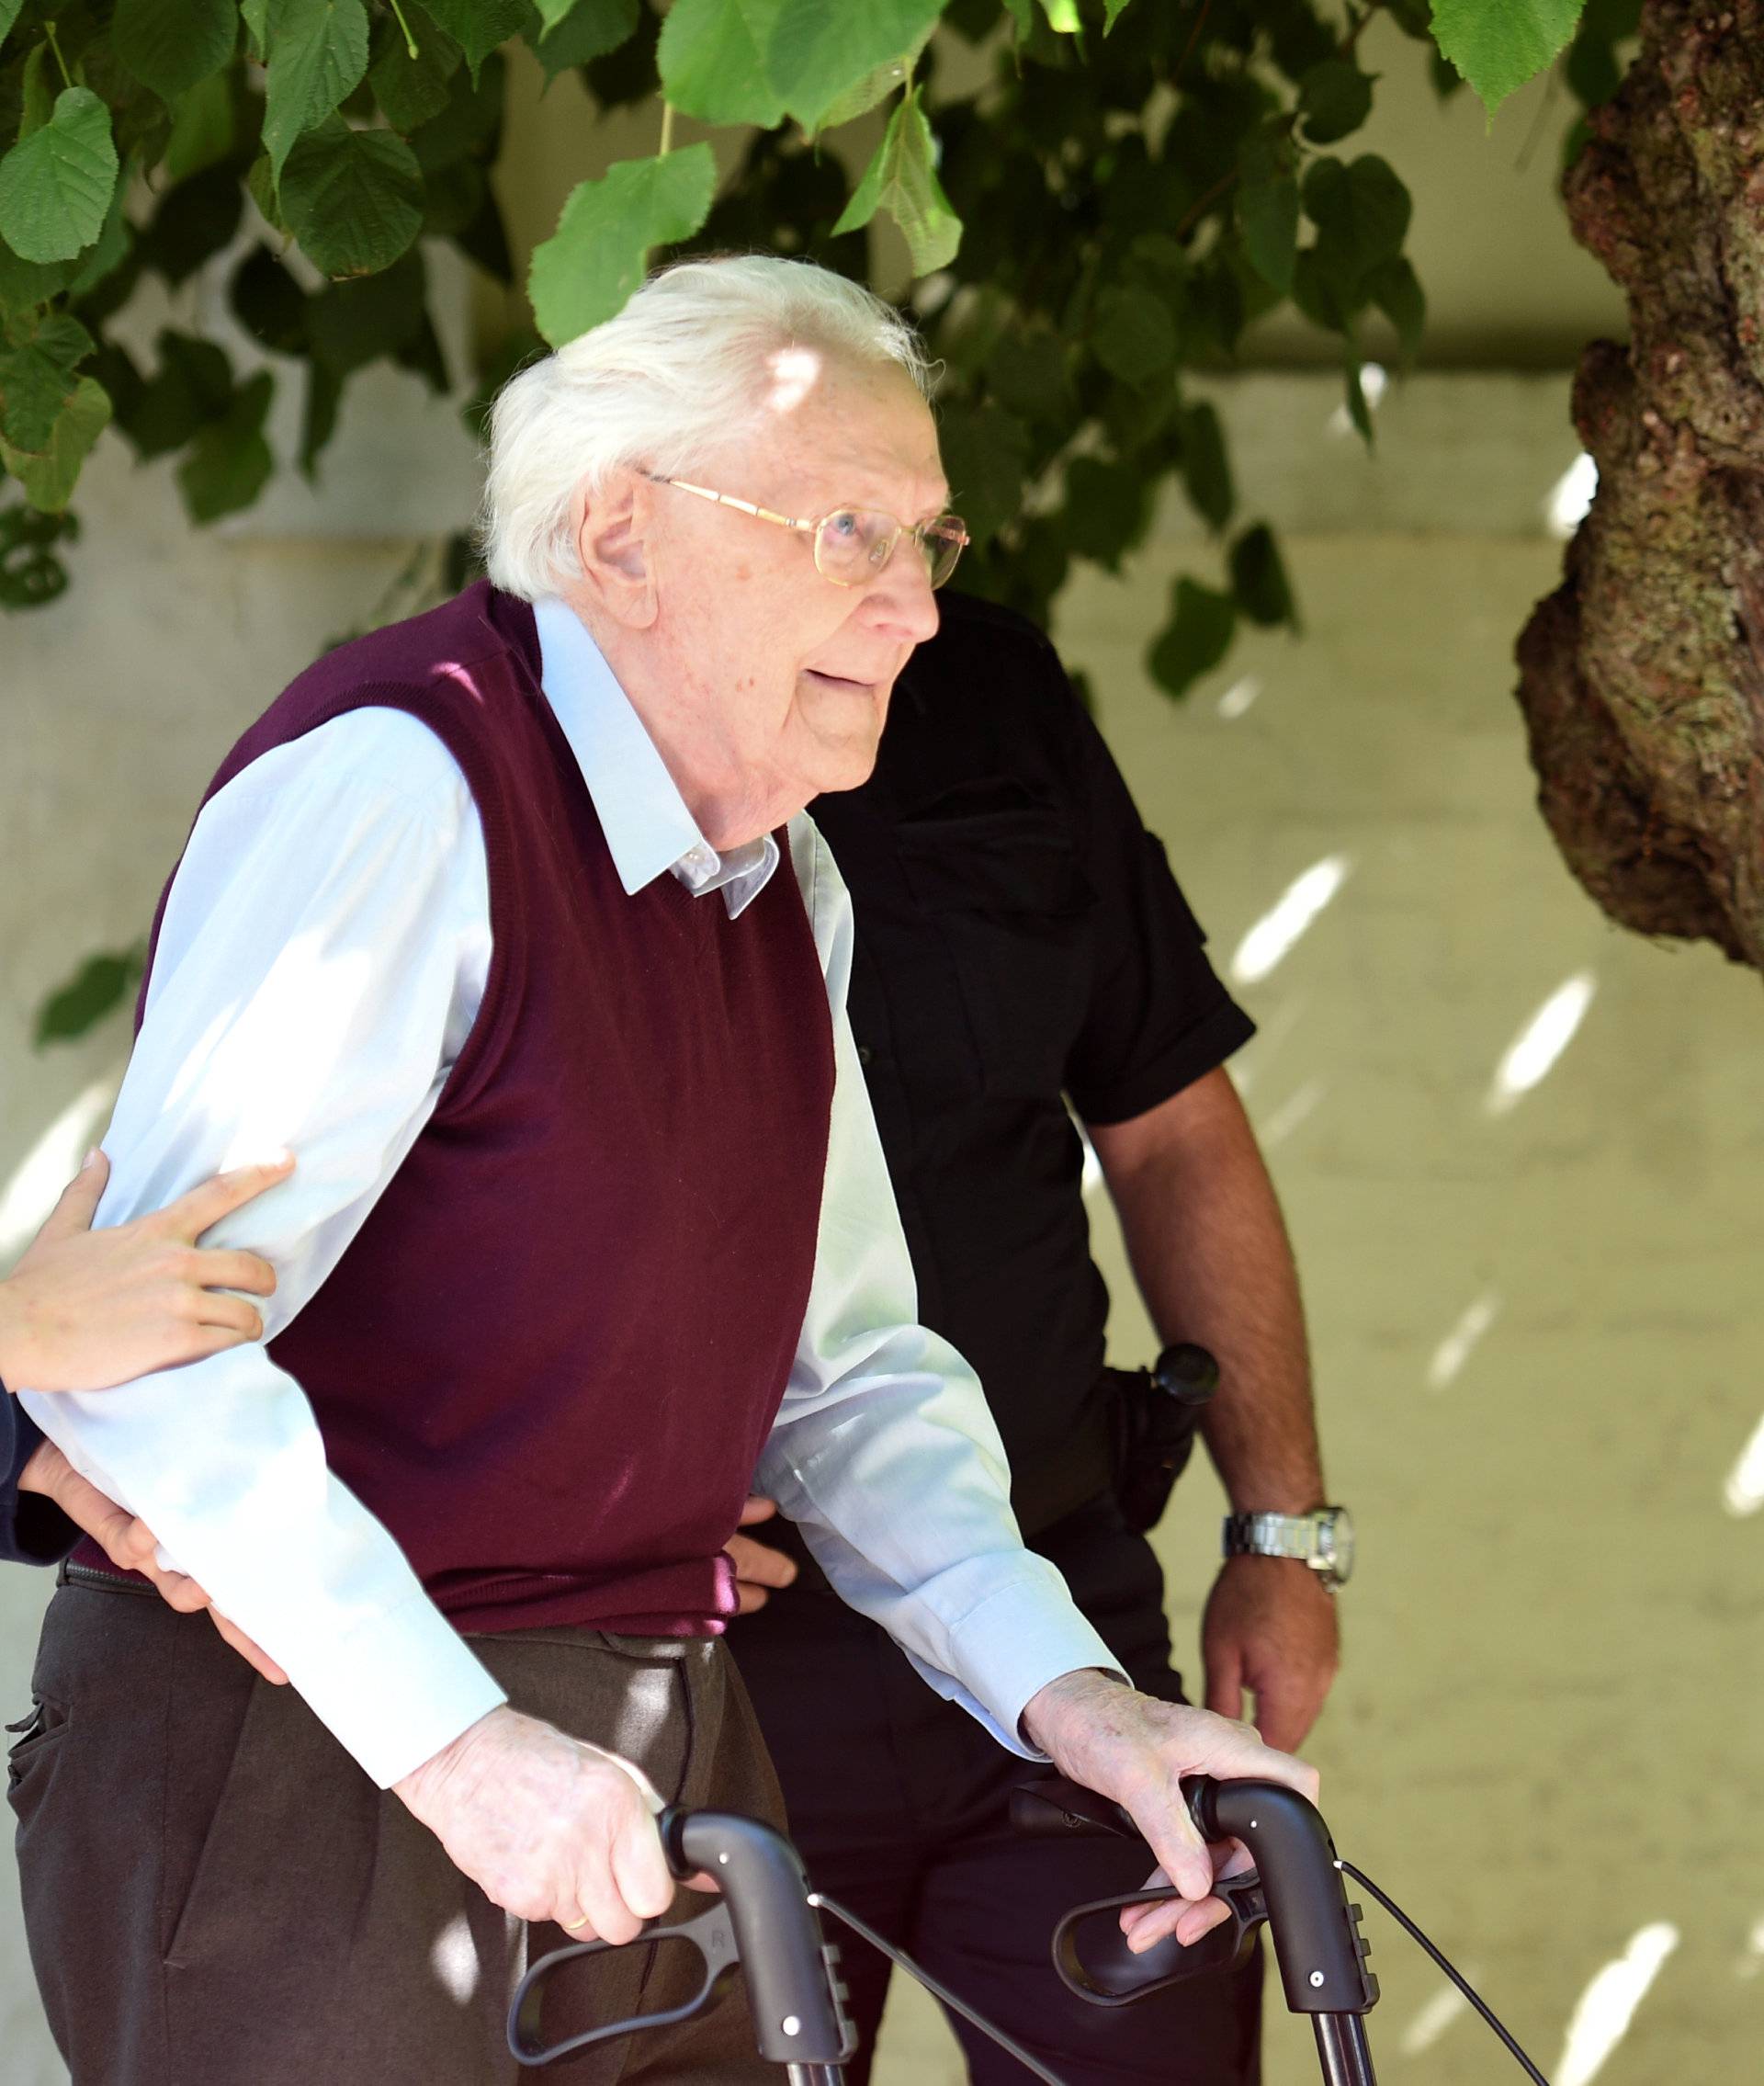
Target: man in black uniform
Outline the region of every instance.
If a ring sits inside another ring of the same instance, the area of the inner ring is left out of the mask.
[[[1114,1496],[1106,1467],[1110,1401],[1129,1388],[1103,1368],[1107,1291],[1089,1253],[1080,1140],[1066,1102],[1090,1129],[1154,1321],[1164,1340],[1201,1343],[1222,1366],[1202,1430],[1236,1509],[1204,1631],[1207,1706],[1238,1716],[1251,1688],[1263,1738],[1291,1748],[1320,1709],[1337,1658],[1332,1592],[1345,1560],[1346,1519],[1325,1506],[1296,1284],[1277,1203],[1223,1061],[1254,1032],[1209,967],[1201,931],[1046,640],[1015,615],[945,594],[942,629],[901,675],[876,774],[863,788],[810,806],[853,891],[857,934],[850,1010],[919,1283],[921,1315],[974,1365],[1001,1429],[1024,1536],[1053,1560],[1138,1688],[1176,1699],[1159,1563]],[[934,1695],[886,1636],[831,1594],[786,1525],[756,1521],[736,1548],[750,1612],[729,1638],[770,1744],[809,1875],[1071,2080],[1250,2086],[1259,2075],[1260,1959],[1119,2012],[1083,2006],[1055,1981],[1046,1945],[1055,1920],[1077,1902],[1140,1887],[1145,1855],[1118,1842],[1016,1840],[1005,1820],[1009,1790],[1025,1771],[960,1709]],[[888,1965],[855,1943],[842,1952],[866,2054],[882,2011]],[[975,2080],[1013,2085],[1021,2069],[956,2020]]]

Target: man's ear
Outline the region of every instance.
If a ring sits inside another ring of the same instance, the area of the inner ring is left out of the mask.
[[[655,507],[652,485],[640,474],[628,470],[612,472],[597,493],[579,489],[572,511],[574,539],[588,599],[612,620],[631,629],[649,629],[655,621],[659,607],[651,536]]]

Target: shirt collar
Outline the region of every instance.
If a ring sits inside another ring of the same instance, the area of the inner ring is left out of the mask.
[[[779,861],[779,850],[771,833],[721,854],[706,841],[653,742],[594,639],[572,609],[559,597],[546,597],[533,606],[541,654],[541,686],[582,775],[624,890],[633,895],[666,870],[697,896],[722,890],[729,918],[737,917],[768,882]]]

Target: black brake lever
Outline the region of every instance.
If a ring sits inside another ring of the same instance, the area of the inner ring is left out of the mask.
[[[1254,1931],[1269,1918],[1266,1898],[1259,1873],[1251,1869],[1215,1880],[1214,1894],[1225,1901],[1231,1917],[1186,1947],[1170,1935],[1136,1955],[1120,1928],[1118,1915],[1127,1906],[1171,1902],[1179,1894],[1168,1887],[1125,1894],[1076,1906],[1056,1926],[1051,1946],[1056,1973],[1075,1995],[1097,2005],[1124,2006],[1191,1978],[1219,1974],[1239,1966],[1246,1957]]]
[[[705,1980],[692,1997],[676,2007],[599,2025],[548,2046],[542,2040],[544,1985],[564,1964],[609,1951],[617,1944],[597,1939],[571,1944],[546,1956],[529,1968],[517,1988],[511,2006],[508,2038],[511,2054],[526,2068],[546,2066],[592,2046],[636,2032],[684,2021],[708,2003],[740,1960],[729,1905],[719,1899],[692,1920],[669,1926],[647,1923],[639,1940],[659,1945],[682,1941],[696,1947],[705,1964]]]

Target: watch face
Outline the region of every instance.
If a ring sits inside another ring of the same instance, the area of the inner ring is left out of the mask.
[[[1354,1559],[1354,1531],[1351,1515],[1345,1508],[1335,1508],[1329,1513],[1319,1524],[1319,1549],[1332,1578],[1339,1583],[1345,1582],[1351,1574]]]

